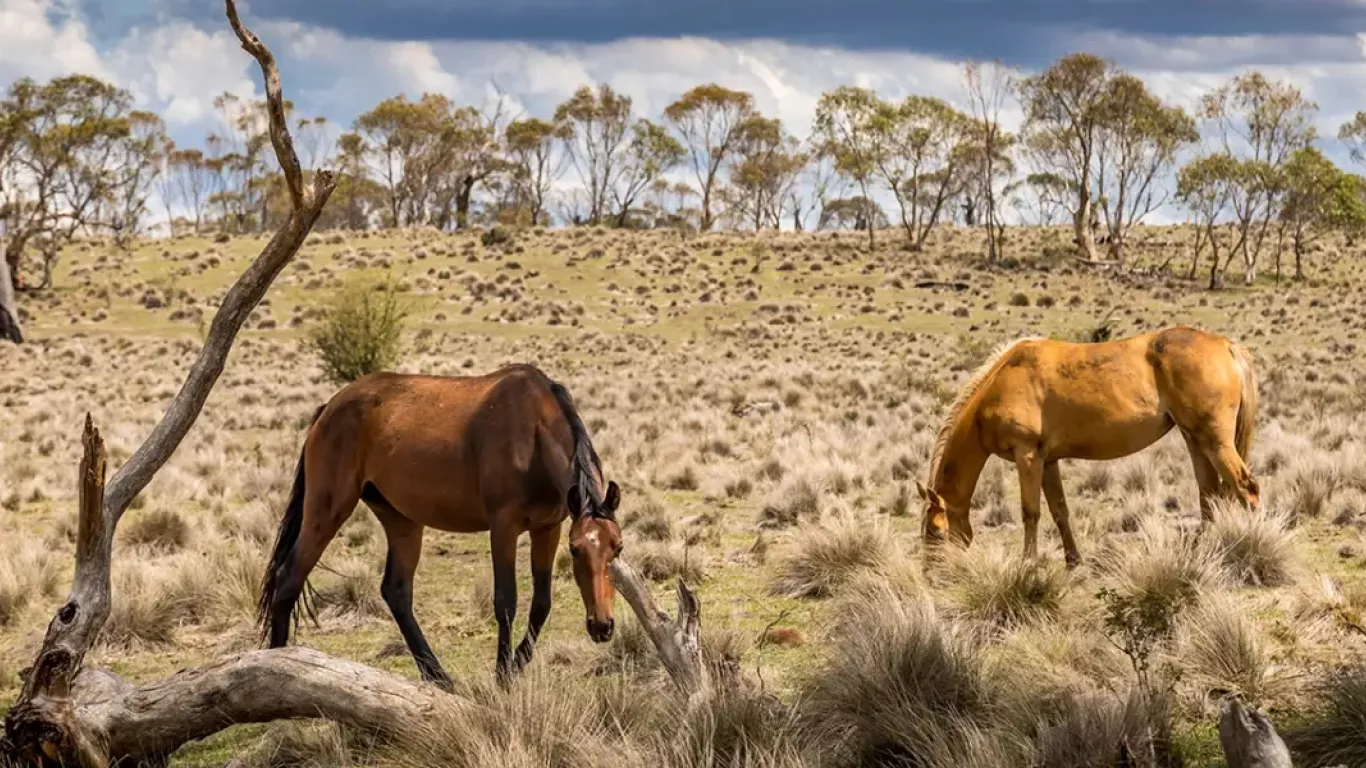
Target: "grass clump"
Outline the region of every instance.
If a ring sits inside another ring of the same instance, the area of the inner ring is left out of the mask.
[[[867,519],[847,518],[834,523],[805,529],[797,534],[791,548],[779,562],[777,575],[770,587],[774,594],[796,598],[826,598],[860,570],[880,568],[893,560],[892,539],[884,526]]]
[[[400,297],[400,291],[394,283],[386,280],[376,284],[352,282],[337,290],[323,309],[323,317],[308,335],[308,344],[317,356],[325,377],[333,383],[344,384],[374,372],[392,369],[401,356],[401,337],[410,311]]]
[[[949,573],[954,583],[956,601],[965,616],[1003,626],[1014,626],[1058,615],[1067,589],[1067,575],[1058,564],[1022,558],[1000,546],[992,547],[983,546],[972,550],[953,550],[948,561]]]
[[[1267,587],[1283,586],[1294,581],[1296,558],[1290,521],[1287,515],[1278,513],[1254,512],[1235,504],[1219,504],[1215,510],[1215,521],[1211,529],[1213,539],[1222,555],[1222,565],[1233,580],[1246,586]]]
[[[1318,700],[1325,702],[1321,710],[1301,725],[1287,730],[1283,736],[1298,765],[1314,768],[1343,765],[1349,766],[1366,764],[1366,667],[1356,666],[1329,676],[1317,685]]]

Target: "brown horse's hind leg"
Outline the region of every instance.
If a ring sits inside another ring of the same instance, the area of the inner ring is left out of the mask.
[[[1043,490],[1050,512],[1057,527],[1064,547],[1066,564],[1068,568],[1076,567],[1080,562],[1080,556],[1070,526],[1070,517],[1064,493],[1058,461],[1051,461],[1044,464],[1042,483]]]
[[[301,530],[290,555],[276,575],[278,585],[272,608],[270,647],[277,648],[287,646],[291,615],[308,577],[316,565],[327,546],[354,510],[359,499],[358,494],[337,492],[326,488],[323,482],[315,483],[310,479],[305,495]]]
[[[1212,507],[1212,501],[1220,494],[1221,484],[1220,474],[1201,448],[1197,440],[1188,432],[1182,429],[1182,435],[1187,445],[1190,454],[1199,494],[1199,502],[1202,519],[1206,522],[1212,522],[1213,518]]]
[[[374,510],[385,531],[388,544],[388,552],[381,587],[381,593],[424,680],[435,684],[447,691],[453,690],[453,683],[427,642],[412,612],[413,592],[413,579],[421,554],[424,527],[403,517],[383,503],[366,497],[367,504]]]
[[[1022,509],[1022,518],[1024,530],[1024,554],[1026,558],[1037,558],[1037,531],[1040,514],[1040,494],[1042,489],[1044,472],[1044,463],[1039,455],[1037,447],[1031,446],[1027,448],[1017,449],[1015,460],[1018,471]]]
[[[533,595],[530,608],[527,632],[516,652],[513,671],[518,672],[531,660],[537,640],[551,610],[553,589],[552,580],[554,563],[561,534],[561,525],[557,524],[532,533],[530,554],[533,583]]]

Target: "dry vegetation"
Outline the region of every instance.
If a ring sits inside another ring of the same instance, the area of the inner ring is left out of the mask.
[[[1366,439],[1366,367],[1357,354],[1363,276],[1357,250],[1339,242],[1318,255],[1317,280],[1211,293],[1168,279],[1094,275],[1065,258],[1042,256],[990,270],[971,257],[981,245],[969,232],[939,232],[926,252],[868,251],[860,234],[703,236],[584,229],[524,232],[508,245],[430,231],[315,235],[255,313],[205,411],[177,454],[130,510],[116,546],[113,612],[94,660],[132,679],[153,679],[218,654],[254,646],[254,592],[311,413],[333,392],[306,341],[332,291],[350,279],[393,279],[412,312],[398,369],[457,376],[532,361],[571,387],[612,476],[622,483],[627,558],[654,580],[685,577],[703,600],[707,662],[746,681],[738,692],[677,712],[645,635],[619,605],[617,639],[599,648],[583,637],[580,600],[562,559],[551,620],[532,671],[508,695],[492,684],[494,637],[486,537],[429,532],[417,578],[415,615],[474,707],[454,707],[396,745],[327,725],[240,727],[181,753],[177,765],[218,765],[235,756],[250,765],[573,766],[1114,765],[1122,748],[1152,764],[1219,765],[1214,723],[1221,695],[1235,691],[1268,711],[1309,765],[1366,764],[1366,685],[1360,672],[1331,684],[1339,665],[1357,665],[1366,637]],[[1197,539],[1196,491],[1184,446],[1176,435],[1125,461],[1063,466],[1084,564],[1067,573],[1051,522],[1042,526],[1048,563],[1022,563],[1014,470],[993,459],[974,500],[975,545],[926,578],[919,570],[917,479],[923,479],[935,429],[958,384],[998,341],[1031,332],[1079,339],[1107,316],[1121,335],[1175,323],[1198,324],[1242,340],[1257,356],[1263,403],[1252,465],[1264,488],[1265,516],[1221,508],[1217,525]],[[224,287],[260,242],[179,239],[122,253],[103,243],[78,244],[64,256],[54,292],[28,300],[30,345],[0,347],[0,706],[9,702],[70,579],[79,424],[87,409],[102,426],[113,471],[143,438],[175,391]],[[315,577],[319,626],[303,622],[300,643],[417,678],[378,592],[384,535],[363,505],[328,551]],[[1180,254],[1189,232],[1150,227],[1137,235],[1149,263]],[[1156,638],[1125,630],[1123,606],[1155,607],[1170,624]],[[1055,253],[1062,232],[1013,231],[1012,252]],[[919,281],[967,282],[968,290],[914,288]]]

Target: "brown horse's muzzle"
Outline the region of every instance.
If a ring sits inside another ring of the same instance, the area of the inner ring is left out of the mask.
[[[601,643],[610,641],[614,632],[614,619],[599,620],[590,617],[586,621],[586,625],[587,633],[594,642]]]

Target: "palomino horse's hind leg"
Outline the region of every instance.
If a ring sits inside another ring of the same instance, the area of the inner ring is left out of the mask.
[[[1199,502],[1202,519],[1207,522],[1212,522],[1213,518],[1212,509],[1212,501],[1219,495],[1221,487],[1221,479],[1218,471],[1189,432],[1182,430],[1182,435],[1189,450],[1199,494]]]
[[[381,593],[424,680],[433,683],[447,691],[453,690],[452,682],[429,645],[412,612],[414,575],[421,555],[423,527],[380,505],[368,502],[383,526],[388,544],[388,552],[381,587]]]
[[[1037,531],[1040,514],[1040,495],[1042,490],[1044,473],[1044,463],[1035,445],[1027,448],[1017,449],[1015,460],[1018,471],[1022,509],[1022,517],[1024,532],[1024,554],[1026,558],[1037,558]]]
[[[1067,567],[1072,568],[1079,564],[1081,558],[1070,527],[1070,516],[1065,497],[1058,462],[1051,461],[1044,464],[1042,482],[1043,492],[1050,511],[1063,543]]]
[[[1231,425],[1228,429],[1219,431],[1228,435],[1222,439],[1218,434],[1203,433],[1195,435],[1195,440],[1205,457],[1217,472],[1224,485],[1224,491],[1233,493],[1235,500],[1254,509],[1258,507],[1259,488],[1243,458],[1239,455],[1233,443],[1233,430]]]
[[[533,582],[533,592],[526,635],[517,649],[512,670],[517,673],[531,660],[538,637],[551,610],[553,587],[552,582],[554,562],[561,535],[561,525],[557,524],[531,533],[530,553]]]

